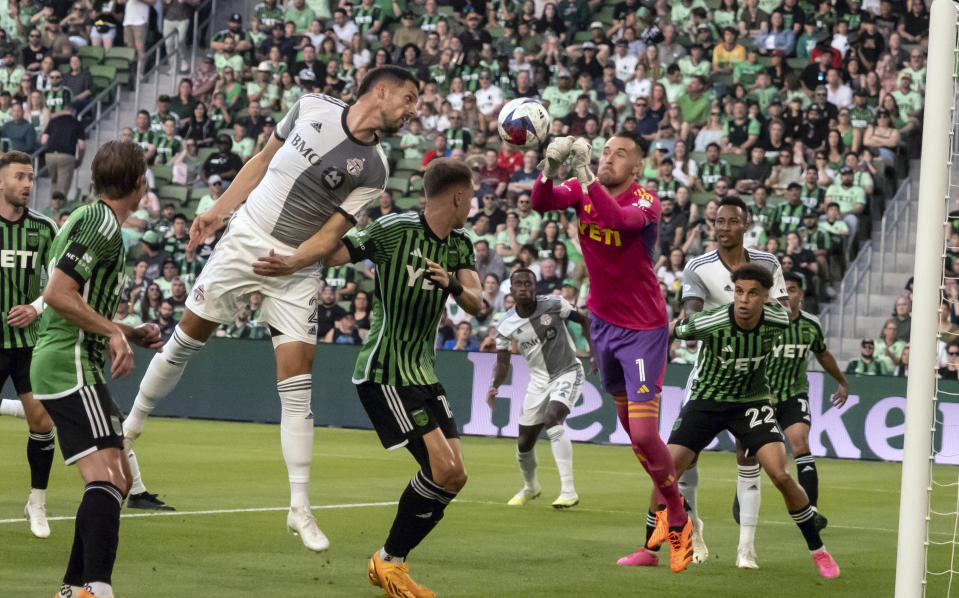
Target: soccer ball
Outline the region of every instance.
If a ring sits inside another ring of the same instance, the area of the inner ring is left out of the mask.
[[[501,109],[498,119],[498,133],[503,140],[519,149],[538,149],[550,133],[551,119],[545,107],[538,100],[527,98],[518,98],[509,102]]]

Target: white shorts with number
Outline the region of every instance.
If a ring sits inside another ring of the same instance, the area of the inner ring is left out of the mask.
[[[578,368],[565,373],[548,383],[543,385],[529,384],[524,401],[523,410],[518,423],[524,426],[532,426],[542,424],[545,419],[546,410],[550,401],[560,402],[565,405],[571,410],[582,393],[585,378],[583,368]]]
[[[271,249],[281,255],[291,255],[296,249],[277,240],[251,222],[243,208],[232,219],[225,234],[217,244],[213,254],[196,281],[186,303],[188,309],[205,320],[226,324],[233,322],[236,312],[248,302],[249,295],[258,291],[263,295],[260,320],[283,334],[286,340],[293,340],[312,344],[316,344],[317,296],[319,272],[315,266],[284,277],[267,277],[254,274],[252,264],[260,257],[268,255]]]

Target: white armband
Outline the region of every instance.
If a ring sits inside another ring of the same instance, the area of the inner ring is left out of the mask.
[[[37,299],[30,304],[36,311],[38,316],[42,314],[45,308],[45,303],[43,300],[43,295],[41,294]]]

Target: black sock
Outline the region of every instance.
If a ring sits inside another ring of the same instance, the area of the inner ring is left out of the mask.
[[[63,584],[74,586],[84,586],[83,557],[83,545],[82,536],[80,530],[80,520],[78,517],[75,522],[75,534],[72,548],[66,571],[63,578]]]
[[[109,482],[99,481],[87,483],[83,498],[77,512],[77,530],[82,540],[83,566],[83,583],[97,582],[111,583],[112,572],[117,551],[120,513],[122,502],[124,497],[122,492]]]
[[[811,453],[807,453],[796,455],[794,459],[796,464],[798,481],[807,494],[811,505],[816,507],[818,499],[818,474],[814,458]]]
[[[446,491],[435,482],[421,469],[411,480],[401,496],[395,518],[384,547],[386,554],[403,558],[424,539],[442,518],[446,507],[457,494]]]
[[[55,452],[54,430],[44,433],[30,431],[27,446],[27,457],[31,472],[31,488],[45,490],[47,486]]]
[[[646,522],[646,540],[644,546],[647,550],[654,551],[658,551],[661,546],[651,547],[649,545],[650,539],[655,530],[657,521],[656,512],[648,510]],[[658,505],[657,511],[659,511],[666,507],[663,505]]]
[[[809,504],[797,511],[790,511],[790,515],[796,523],[803,535],[807,543],[809,550],[817,550],[823,547],[823,543],[818,532],[815,527],[814,512],[811,505]]]

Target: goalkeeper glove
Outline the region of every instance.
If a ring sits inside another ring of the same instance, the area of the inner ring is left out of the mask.
[[[545,182],[549,179],[558,177],[560,167],[567,159],[574,137],[568,136],[566,137],[558,137],[551,142],[544,153],[544,158],[538,165],[538,169],[542,171],[542,176],[541,181]]]

